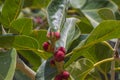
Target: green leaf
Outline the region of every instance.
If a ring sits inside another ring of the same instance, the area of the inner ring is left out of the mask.
[[[89,20],[85,17],[81,17],[83,18],[80,18],[80,22],[77,23],[77,25],[79,28],[81,32],[81,33],[86,34],[90,33],[93,29],[94,28],[91,24]]]
[[[17,18],[19,14],[23,4],[23,0],[5,0],[4,7],[3,5],[2,12],[0,18],[0,22],[6,27],[10,27],[11,22]]]
[[[29,35],[32,31],[33,23],[31,19],[27,18],[21,18],[19,19],[18,19],[14,21],[11,23],[11,27],[18,32],[20,33],[18,34]]]
[[[80,54],[86,58],[91,60],[91,61],[95,63],[104,59],[112,57],[113,51],[113,50],[110,46],[110,44],[109,46],[107,42],[101,42],[103,43],[99,43],[94,45],[90,47],[89,46],[89,50],[88,48],[86,52],[81,54],[80,52]],[[106,62],[108,63],[103,63],[103,64],[99,66],[99,69],[105,72],[105,73],[109,72],[111,65],[110,67],[110,63]],[[102,56],[101,57],[101,55],[102,55]]]
[[[48,61],[44,61],[42,65],[41,65],[37,71],[36,76],[36,80],[52,80],[53,77],[57,74],[57,70],[56,67],[52,67],[50,64],[50,60],[46,60]]]
[[[68,0],[51,0],[51,2],[48,7],[47,10],[48,19],[49,27],[53,30],[60,30],[60,29],[63,25],[65,21],[65,16],[66,10],[68,6],[67,7],[68,3]]]
[[[2,27],[0,25],[0,36],[2,33]]]
[[[83,10],[84,15],[88,18],[94,27],[96,27],[102,20],[102,19],[97,12],[99,11],[95,10]]]
[[[74,40],[79,37],[80,33],[80,32],[79,28],[75,26],[75,25],[78,20],[79,19],[73,18],[67,18],[65,23],[61,31],[61,36],[60,40],[57,41],[56,47],[58,47],[62,46],[66,48],[67,49],[68,49]]]
[[[87,53],[83,54],[82,55],[87,58],[94,62],[95,63],[104,59],[112,57],[113,49],[109,46],[111,45],[107,45],[110,43],[104,42],[100,42],[102,43],[98,43],[90,47],[89,48],[87,51]],[[101,57],[101,55],[102,55],[102,56]]]
[[[82,8],[84,6],[87,1],[88,0],[70,0],[70,3],[72,7],[77,8]]]
[[[91,22],[94,27],[96,27],[102,20],[98,13],[98,10],[102,8],[106,8],[110,9],[114,12],[115,12],[119,9],[118,8],[114,3],[109,0],[88,0],[86,4],[81,8],[82,11],[85,15]]]
[[[70,52],[75,48],[80,45],[78,44],[80,43],[89,35],[87,34],[81,34],[77,39],[73,41],[69,49],[68,48],[68,52]]]
[[[37,54],[30,50],[20,50],[18,51],[20,54],[21,55],[29,62],[29,65],[30,63],[32,67],[31,68],[36,71],[40,65],[41,63],[41,57],[37,55]]]
[[[31,50],[38,49],[39,44],[38,43],[34,38],[28,36],[22,35],[17,35],[17,36],[10,34],[12,35],[6,35],[0,36],[0,47],[5,48],[12,48],[13,47],[19,50],[28,50],[26,49]]]
[[[48,40],[46,36],[47,32],[47,30],[34,30],[31,34],[32,37],[36,39],[39,43],[40,45],[39,44],[39,49],[43,50],[43,45],[42,47],[43,42],[47,41]]]
[[[89,10],[96,9],[105,8],[109,8],[113,9],[113,7],[115,11],[116,10],[115,7],[117,6],[110,1],[108,0],[88,0],[85,5],[80,9],[85,10]],[[84,0],[82,0],[82,1],[83,1]]]
[[[112,0],[115,4],[116,2],[116,4],[120,9],[120,1],[118,0]]]
[[[114,20],[115,19],[115,15],[114,14],[110,9],[104,8],[102,10],[101,8],[98,12],[101,18],[105,20]]]
[[[84,58],[80,59],[78,61],[74,62],[65,69],[70,72],[71,76],[75,79],[73,80],[79,80],[77,79],[84,80],[85,80],[85,78],[92,69],[93,67],[93,62],[88,59]]]
[[[14,79],[17,80],[30,80],[30,78],[22,72],[20,70],[16,70],[14,75]]]
[[[13,78],[16,66],[16,56],[17,58],[16,50],[14,48],[9,51],[5,53],[6,52],[0,52],[0,66],[1,64],[0,69],[0,80],[12,80],[12,78]]]
[[[46,7],[47,7],[47,6],[51,0],[43,0],[45,1],[41,0],[34,0],[32,6],[33,7],[39,8]]]
[[[87,38],[87,39],[82,42],[79,47],[79,48],[74,49],[73,52],[74,53],[71,58],[66,64],[66,66],[71,63],[79,57],[82,55],[79,53],[84,53],[86,50],[87,52],[87,50],[89,47],[94,45],[99,42],[111,39],[116,38],[120,38],[120,26],[119,28],[120,24],[120,21],[117,21],[111,20],[109,21],[104,21],[94,29],[91,33]]]

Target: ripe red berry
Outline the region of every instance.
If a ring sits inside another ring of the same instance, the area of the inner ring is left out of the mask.
[[[54,33],[56,38],[56,39],[60,39],[60,32],[56,32]]]
[[[62,80],[62,79],[61,75],[56,75],[54,79],[55,80]]]
[[[62,52],[66,53],[66,51],[64,47],[60,47],[59,46],[58,51],[62,51]]]
[[[64,60],[65,56],[64,52],[60,51],[57,51],[54,55],[54,59],[58,62],[60,62]]]
[[[34,20],[37,24],[41,24],[43,22],[41,18],[40,17],[36,17]]]
[[[69,72],[67,71],[63,71],[61,74],[63,79],[68,79],[70,76]]]
[[[50,64],[53,68],[55,66],[55,62],[54,59],[52,59],[50,60]]]
[[[43,45],[43,49],[46,51],[49,49],[50,43],[48,42],[44,42]]]
[[[53,38],[55,40],[61,39],[60,38],[60,33],[58,32],[49,32],[48,31],[47,36],[48,39]]]

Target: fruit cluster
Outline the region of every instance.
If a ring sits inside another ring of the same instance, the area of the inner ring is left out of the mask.
[[[58,32],[49,32],[47,35],[47,39],[48,37],[49,41],[43,43],[43,49],[48,52],[52,52],[53,53],[53,57],[50,62],[51,67],[52,66],[56,66],[58,69],[59,71],[59,67],[57,66],[64,64],[60,62],[64,62],[65,55],[66,51],[64,47],[60,47],[56,48],[55,46],[55,42],[60,39],[60,32],[56,31]],[[69,72],[68,72],[64,70],[60,70],[59,72],[58,70],[59,74],[57,75],[56,75],[54,80],[68,80],[69,76]],[[56,64],[59,63],[61,64]]]

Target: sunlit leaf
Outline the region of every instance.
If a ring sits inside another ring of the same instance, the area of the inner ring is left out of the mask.
[[[23,0],[5,0],[4,7],[3,5],[2,12],[0,18],[0,22],[6,27],[10,27],[11,22],[17,18],[21,10],[23,4]]]

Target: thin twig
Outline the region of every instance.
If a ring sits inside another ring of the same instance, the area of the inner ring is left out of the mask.
[[[30,80],[35,80],[35,77],[36,73],[31,69],[19,58],[17,58],[17,61],[16,68],[20,70],[24,73],[29,77],[32,79]]]
[[[119,55],[117,52],[119,46],[119,42],[120,40],[119,38],[116,42],[114,49],[113,57],[115,58],[120,56]],[[111,80],[115,80],[115,69],[114,71],[115,65],[115,61],[112,61],[111,64]]]

